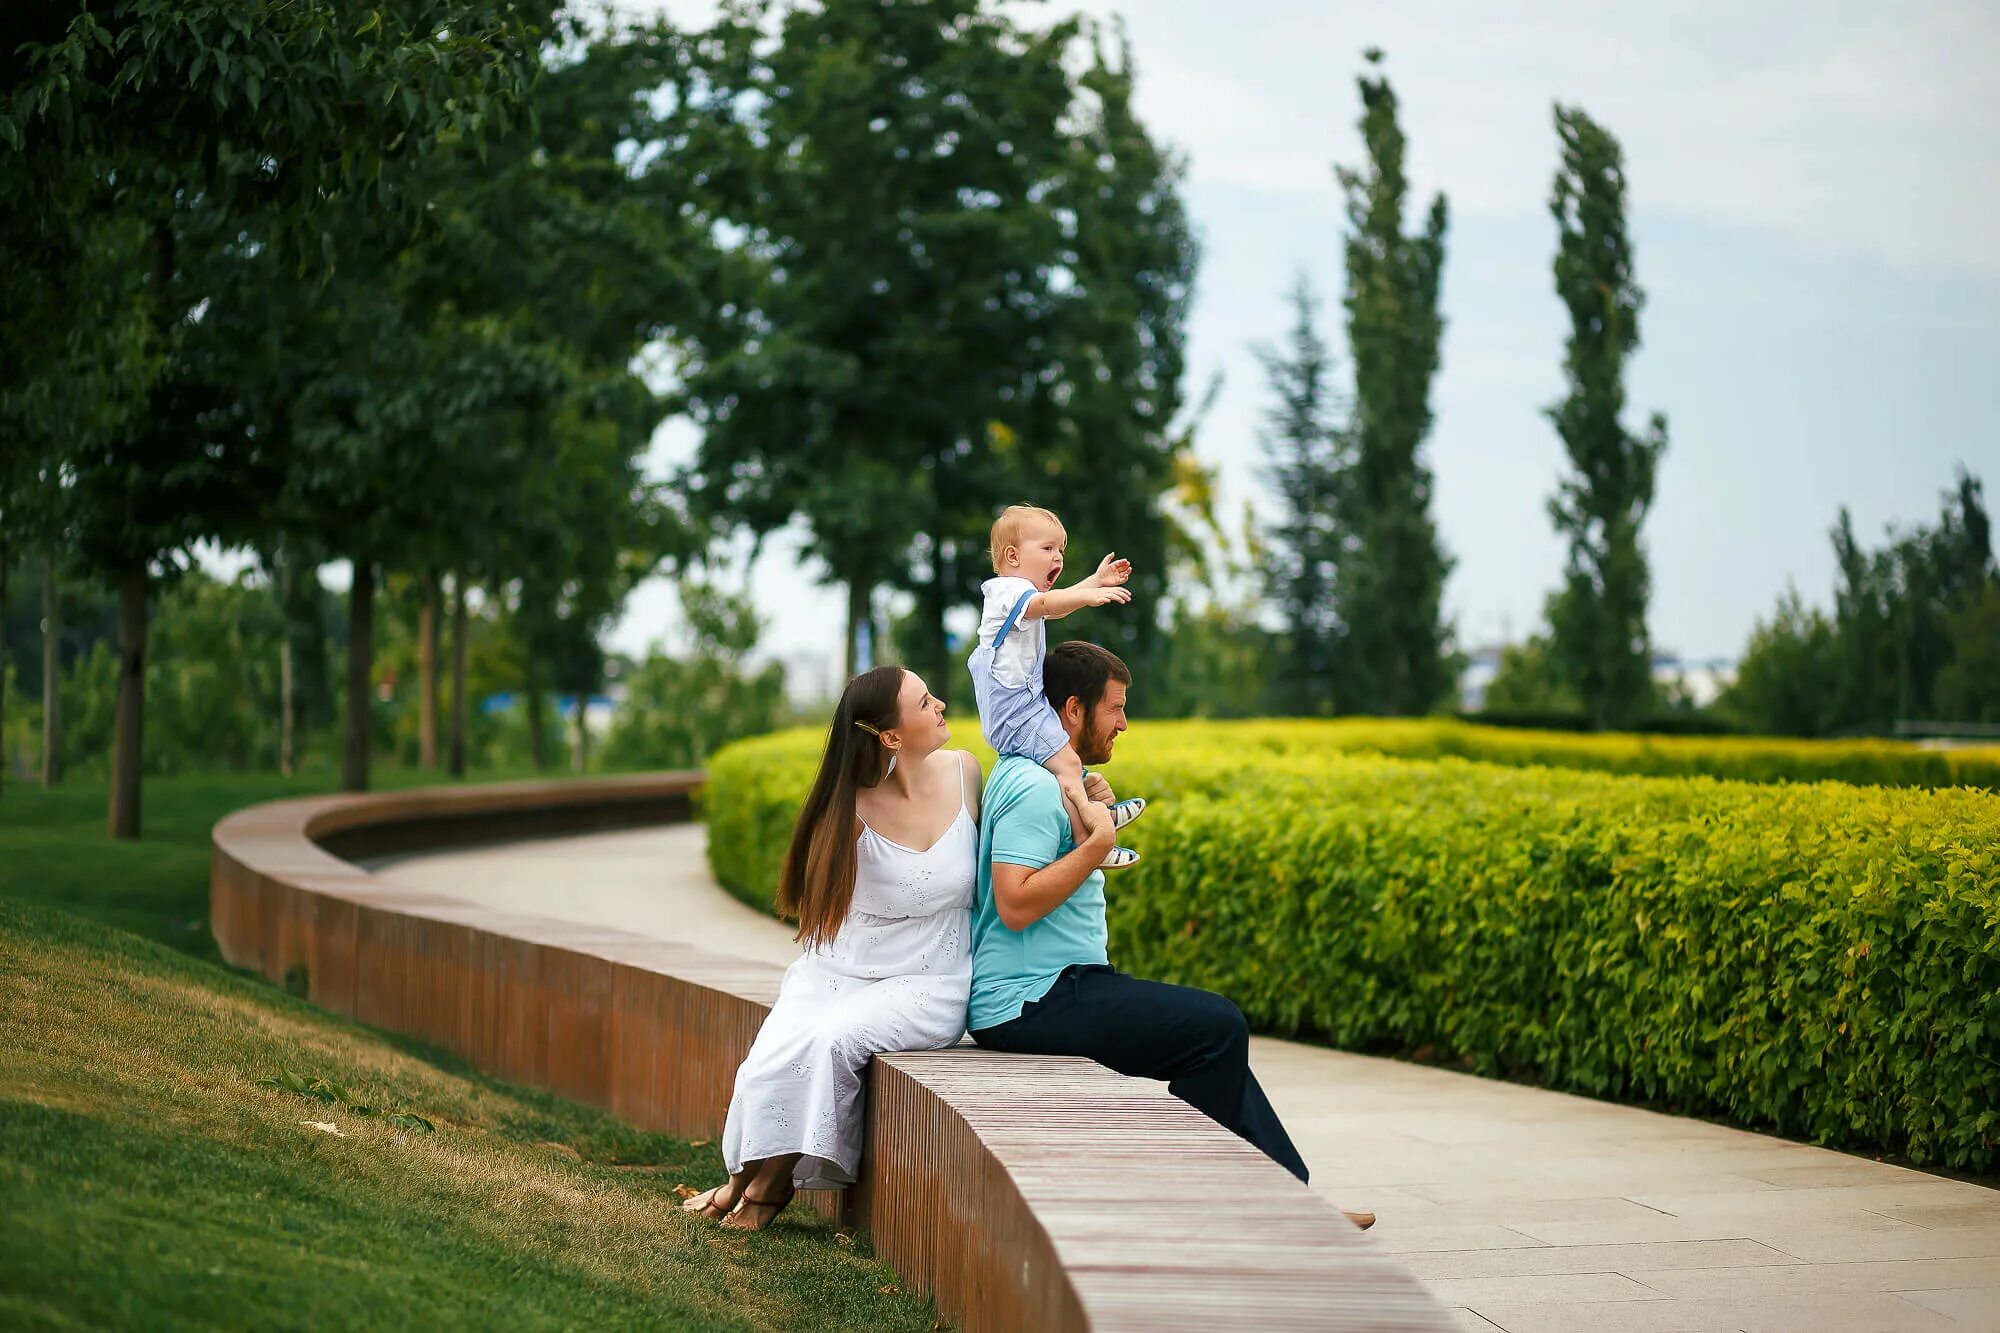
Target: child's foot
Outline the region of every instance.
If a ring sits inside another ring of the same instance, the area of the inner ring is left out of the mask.
[[[1119,802],[1109,807],[1113,828],[1120,829],[1134,821],[1145,811],[1148,802],[1143,798],[1131,798]]]
[[[1114,846],[1105,856],[1100,863],[1101,869],[1123,869],[1135,864],[1141,859],[1140,852],[1127,848]]]

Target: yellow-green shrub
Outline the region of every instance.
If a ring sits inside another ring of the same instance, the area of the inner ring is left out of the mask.
[[[1884,786],[2000,786],[2000,746],[1937,750],[1891,740],[1824,741],[1766,737],[1673,736],[1521,730],[1477,725],[1450,719],[1276,719],[1230,724],[1236,742],[1280,753],[1342,751],[1427,759],[1453,756],[1512,766],[1540,765],[1652,776],[1707,776],[1757,782],[1830,780]],[[1212,723],[1146,723],[1146,730],[1167,734]]]
[[[1259,730],[1300,724],[1139,725],[1106,772],[1122,794],[1145,794],[1156,803],[1123,837],[1147,858],[1109,883],[1111,956],[1125,970],[1228,993],[1260,1029],[1373,1051],[1431,1051],[1482,1073],[1518,1075],[1599,1096],[1647,1100],[1806,1138],[1904,1153],[1917,1161],[1981,1172],[2000,1161],[2000,796],[1977,790],[1908,791],[1827,783],[1762,785],[1697,778],[1640,778],[1440,760],[1411,762],[1268,742]],[[711,764],[710,848],[717,875],[739,895],[767,906],[779,856],[818,755],[820,733],[787,733],[729,747]]]

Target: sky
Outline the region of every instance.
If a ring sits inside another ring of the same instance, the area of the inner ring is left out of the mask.
[[[1649,622],[1656,647],[1695,661],[1734,657],[1790,582],[1812,603],[1829,605],[1834,574],[1828,531],[1843,504],[1870,545],[1891,525],[1934,521],[1958,463],[1969,465],[2000,501],[2000,131],[2000,6],[1990,2],[1898,5],[1697,0],[1673,5],[1282,0],[1010,4],[1034,25],[1071,11],[1124,18],[1138,71],[1137,109],[1151,131],[1187,157],[1184,195],[1204,248],[1189,328],[1189,399],[1219,373],[1224,387],[1197,440],[1197,452],[1220,471],[1225,505],[1268,508],[1257,428],[1265,390],[1252,346],[1281,339],[1291,320],[1284,293],[1303,272],[1324,298],[1322,329],[1347,375],[1339,308],[1343,218],[1332,163],[1359,163],[1359,53],[1377,45],[1401,103],[1413,190],[1409,226],[1439,190],[1452,211],[1441,306],[1447,321],[1428,450],[1438,531],[1456,563],[1444,600],[1463,645],[1518,639],[1535,628],[1564,556],[1545,509],[1566,461],[1542,410],[1558,399],[1565,322],[1549,276],[1555,233],[1546,205],[1558,153],[1551,103],[1582,106],[1624,145],[1637,276],[1647,295],[1640,350],[1628,365],[1629,427],[1663,411],[1670,437],[1645,535],[1654,580]],[[765,651],[779,658],[838,657],[843,602],[779,535],[752,568],[734,566],[766,618]],[[641,588],[609,640],[623,652],[677,637],[676,598],[664,583]],[[696,439],[685,423],[667,423],[648,460],[658,474],[690,456]],[[710,0],[627,0],[620,8],[699,24],[715,10]]]

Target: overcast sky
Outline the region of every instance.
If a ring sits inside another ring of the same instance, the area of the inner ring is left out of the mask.
[[[1580,104],[1625,146],[1638,277],[1648,294],[1642,348],[1629,367],[1630,426],[1662,410],[1671,434],[1646,535],[1654,575],[1650,622],[1656,645],[1696,659],[1734,656],[1790,579],[1813,602],[1828,604],[1833,573],[1827,531],[1843,503],[1872,543],[1888,524],[1933,520],[1957,462],[1969,464],[2000,500],[2000,12],[1996,3],[1680,3],[1667,5],[1296,0],[1132,0],[1132,4],[1013,5],[1037,24],[1072,9],[1125,16],[1139,70],[1138,109],[1154,133],[1188,156],[1186,199],[1205,246],[1190,330],[1190,398],[1218,371],[1225,386],[1197,447],[1222,473],[1227,504],[1270,503],[1258,486],[1257,418],[1265,387],[1250,348],[1286,330],[1285,290],[1302,270],[1326,299],[1327,333],[1346,370],[1338,314],[1341,213],[1330,164],[1359,160],[1355,79],[1365,47],[1380,46],[1402,106],[1417,211],[1441,190],[1452,208],[1442,307],[1448,321],[1429,446],[1440,534],[1457,561],[1445,602],[1469,645],[1533,629],[1563,558],[1545,511],[1564,459],[1541,409],[1558,398],[1564,320],[1550,286],[1553,225],[1545,206],[1557,154],[1550,103]],[[774,655],[838,649],[842,602],[779,540],[750,579]],[[649,586],[635,598],[611,643],[636,652],[679,622],[670,590]],[[689,455],[692,432],[670,423],[653,450],[660,469]],[[695,23],[714,10],[708,0],[624,4]]]

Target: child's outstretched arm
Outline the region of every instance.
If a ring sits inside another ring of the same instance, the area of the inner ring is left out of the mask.
[[[1069,587],[1038,594],[1030,599],[1023,613],[1025,618],[1059,619],[1087,607],[1130,603],[1132,592],[1123,585],[1130,579],[1131,563],[1107,554],[1096,572]]]

